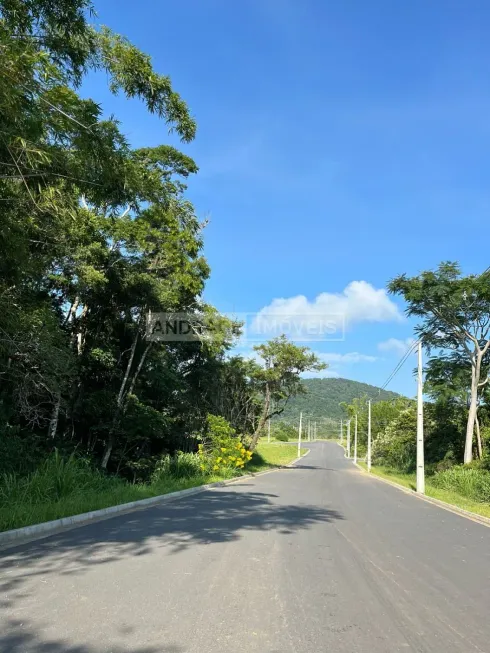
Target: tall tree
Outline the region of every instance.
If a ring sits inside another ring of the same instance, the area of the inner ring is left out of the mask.
[[[391,293],[402,295],[408,304],[406,311],[408,315],[420,317],[422,321],[415,329],[427,348],[449,351],[468,364],[469,382],[469,404],[465,438],[464,463],[472,462],[474,432],[477,416],[479,392],[488,382],[488,367],[485,362],[490,346],[490,272],[486,271],[480,275],[462,276],[459,265],[451,262],[441,263],[436,271],[427,271],[413,277],[408,277],[404,274],[393,279],[388,286]]]
[[[214,312],[199,300],[210,269],[202,255],[202,225],[184,194],[186,177],[197,172],[196,162],[170,145],[132,149],[115,117],[106,118],[96,99],[81,97],[77,89],[89,71],[104,71],[111,91],[140,100],[186,143],[194,138],[196,125],[186,105],[172,87],[170,79],[154,70],[149,57],[119,35],[89,23],[94,8],[89,0],[0,0],[0,221],[0,438],[4,425],[46,434],[48,441],[79,444],[105,465],[124,466],[125,457],[172,449],[176,442],[167,439],[191,387],[187,370],[200,370],[196,360],[218,358],[229,344],[225,328],[213,341],[194,345],[154,343],[145,338],[144,320],[146,311],[187,311],[202,314]],[[196,382],[194,404],[204,392]]]
[[[262,390],[264,398],[262,412],[252,439],[251,448],[255,448],[266,423],[274,415],[281,414],[290,398],[305,392],[304,387],[301,382],[301,374],[311,371],[319,371],[324,369],[328,366],[319,360],[317,356],[306,347],[298,346],[291,342],[283,335],[263,344],[255,346],[254,349],[263,361],[263,366],[255,372],[255,376]]]

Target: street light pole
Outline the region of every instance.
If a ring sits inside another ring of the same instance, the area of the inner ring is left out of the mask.
[[[351,424],[351,420],[348,420],[347,425],[347,458],[350,458],[350,453],[351,435],[350,428]]]
[[[417,387],[417,440],[416,483],[416,493],[425,494],[425,477],[424,454],[424,436],[423,413],[423,381],[422,376],[423,372],[422,367],[422,344],[419,340],[418,347],[418,364]]]
[[[302,426],[302,412],[300,412],[300,416],[298,434],[298,446],[297,457],[299,458],[301,454],[301,446]]]
[[[358,428],[358,416],[356,411],[355,417],[355,421],[354,442],[354,463],[357,464],[357,448]]]
[[[371,455],[372,451],[371,432],[371,399],[368,400],[368,436],[367,459],[367,467],[369,473],[371,470]]]

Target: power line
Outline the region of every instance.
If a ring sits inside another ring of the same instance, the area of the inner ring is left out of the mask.
[[[385,382],[381,387],[381,390],[384,390],[391,381],[396,375],[404,364],[415,348],[418,344],[418,340],[413,343],[395,367]]]

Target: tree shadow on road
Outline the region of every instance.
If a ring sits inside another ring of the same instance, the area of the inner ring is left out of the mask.
[[[343,518],[337,511],[319,505],[290,505],[281,503],[281,496],[255,491],[242,483],[239,490],[222,488],[193,495],[153,507],[125,514],[3,551],[0,555],[0,613],[20,609],[23,622],[0,619],[0,651],[7,653],[59,652],[76,653],[103,653],[104,649],[83,643],[77,644],[72,639],[53,641],[37,626],[29,626],[27,605],[32,604],[39,583],[56,583],[55,576],[72,576],[75,584],[78,576],[99,565],[104,565],[136,556],[144,556],[158,550],[173,556],[197,545],[217,545],[238,540],[251,531],[277,531],[279,537],[288,536],[298,530],[311,528],[315,524],[332,522]],[[170,644],[166,647],[120,648],[110,646],[113,653],[128,651],[135,653],[180,653],[184,650],[178,645]]]
[[[55,639],[48,637],[44,637],[38,632],[42,629],[32,627],[23,619],[22,621],[10,619],[2,626],[2,631],[0,635],[0,652],[5,653],[106,653],[109,649],[105,646],[95,647],[89,644],[73,644],[64,639]],[[181,645],[172,644],[153,646],[147,646],[129,649],[124,644],[114,647],[111,643],[110,648],[111,653],[159,653],[184,653],[185,649]]]

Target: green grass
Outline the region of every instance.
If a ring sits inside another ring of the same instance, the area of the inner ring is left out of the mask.
[[[260,442],[255,453],[246,467],[246,471],[253,472],[257,472],[265,470],[272,467],[287,465],[297,458],[297,445],[285,443],[266,443]],[[301,448],[301,455],[305,454],[307,450],[306,448]]]
[[[0,504],[0,531],[18,528],[104,508],[164,494],[201,485],[218,479],[197,476],[190,479],[170,479],[157,485],[151,484],[131,484],[119,479],[111,479],[104,490],[89,490],[74,492],[53,501],[39,502],[18,502],[6,504]]]
[[[490,504],[477,501],[462,495],[450,489],[436,487],[430,483],[430,476],[426,480],[426,495],[468,511],[486,517],[490,517]],[[416,475],[403,473],[389,468],[378,466],[372,466],[371,473],[396,483],[412,490],[416,489]],[[360,462],[360,466],[367,470],[366,463]]]
[[[178,461],[166,463],[151,483],[132,484],[118,477],[109,477],[94,469],[85,461],[73,458],[65,459],[56,454],[42,464],[39,469],[28,477],[17,477],[7,474],[0,481],[0,531],[18,528],[169,493],[231,478],[238,472],[231,470],[227,476],[204,475],[193,471],[190,454],[184,454]],[[260,471],[290,463],[297,457],[297,448],[286,444],[264,444],[260,443],[243,473]]]

